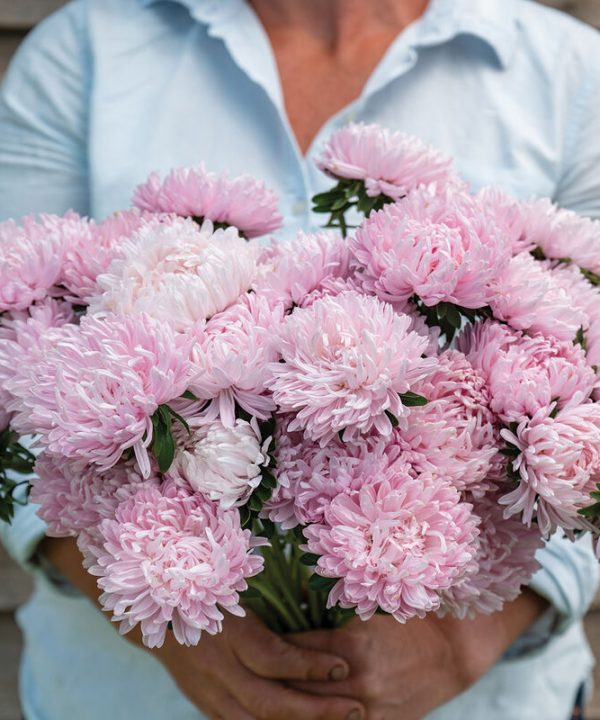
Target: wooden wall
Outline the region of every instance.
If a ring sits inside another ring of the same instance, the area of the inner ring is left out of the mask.
[[[16,606],[25,600],[30,589],[30,580],[12,564],[0,547],[0,669],[0,720],[19,720],[20,716],[17,698],[17,667],[21,641],[20,635],[13,619],[13,613]],[[4,71],[12,54],[27,31],[48,14],[62,5],[63,0],[0,0],[0,77]],[[545,4],[562,9],[600,28],[600,0],[546,0]],[[587,617],[586,624],[588,635],[598,657],[600,657],[600,602]],[[590,709],[590,720],[600,720],[600,693]],[[597,673],[596,687],[600,689],[600,673]]]

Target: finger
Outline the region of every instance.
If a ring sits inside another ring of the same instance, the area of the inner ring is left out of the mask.
[[[252,674],[241,666],[231,673],[228,679],[228,689],[237,701],[257,720],[329,720],[363,720],[366,716],[364,706],[354,699],[337,697],[319,697],[299,692],[276,682],[265,680]]]
[[[317,650],[309,648],[301,647],[270,631],[263,626],[252,625],[248,627],[249,638],[247,633],[243,642],[237,643],[234,649],[239,660],[247,669],[264,678],[284,680],[342,680],[349,676],[349,666],[346,660],[324,649]]]
[[[210,711],[204,710],[207,713],[209,720],[254,720],[253,716],[248,713],[235,699],[225,692],[211,692],[210,705]]]
[[[249,694],[248,701],[248,710],[260,720],[311,720],[364,720],[366,713],[363,706],[355,699],[331,696],[321,697],[300,692],[276,683],[261,681],[265,685],[256,687],[257,692]]]

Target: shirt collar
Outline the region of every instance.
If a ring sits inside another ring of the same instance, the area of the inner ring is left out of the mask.
[[[418,25],[414,45],[426,46],[437,45],[463,34],[475,36],[487,43],[494,51],[502,66],[506,67],[511,59],[516,41],[516,25],[518,0],[430,0],[430,5]],[[219,25],[235,15],[242,5],[246,5],[245,0],[138,0],[142,6],[149,6],[162,1],[175,2],[188,8],[193,17],[209,26]]]

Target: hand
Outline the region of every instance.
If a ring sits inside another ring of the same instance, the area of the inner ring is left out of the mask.
[[[171,674],[184,694],[204,713],[212,720],[362,720],[366,715],[359,701],[336,696],[336,683],[350,674],[346,661],[326,651],[300,648],[268,630],[255,615],[249,612],[246,618],[226,617],[223,632],[214,636],[204,635],[197,647],[188,648],[178,645],[173,637],[169,637],[163,648],[155,652]],[[330,689],[327,697],[320,697],[286,686],[283,681],[325,681]]]
[[[402,625],[389,616],[377,615],[365,623],[356,617],[340,629],[308,632],[289,637],[300,647],[329,652],[348,659],[351,669],[351,677],[338,683],[324,682],[293,683],[295,688],[321,695],[344,695],[361,701],[366,708],[368,720],[418,720],[471,686],[496,662],[510,645],[546,607],[546,601],[527,589],[516,601],[506,604],[502,611],[491,615],[478,615],[475,619],[462,621],[449,617],[440,619],[432,615],[422,620],[414,619]]]
[[[245,619],[227,615],[222,633],[214,636],[204,634],[196,647],[182,647],[169,634],[163,648],[150,650],[166,667],[182,691],[196,707],[212,720],[364,720],[365,709],[358,700],[337,696],[335,684],[349,675],[348,661],[328,651],[303,649],[270,631],[250,612]],[[50,563],[87,596],[97,603],[99,594],[95,579],[84,570],[81,563],[82,558],[72,538],[57,539],[45,538],[39,549]],[[321,697],[288,687],[284,681],[326,682],[330,689],[327,697]],[[141,634],[135,629],[125,636],[127,640],[141,646]]]

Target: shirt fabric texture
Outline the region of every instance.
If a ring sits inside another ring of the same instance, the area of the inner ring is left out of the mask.
[[[547,196],[585,215],[600,217],[600,36],[579,22],[525,0],[432,0],[424,16],[399,35],[371,75],[359,98],[327,121],[303,158],[288,122],[273,53],[264,30],[245,0],[76,0],[35,28],[18,51],[0,90],[0,219],[41,211],[61,213],[71,208],[99,219],[127,205],[133,189],[152,170],[204,162],[209,170],[256,175],[278,192],[285,221],[284,238],[323,222],[310,211],[310,196],[328,188],[332,182],[315,169],[313,159],[329,133],[352,120],[378,123],[414,134],[454,156],[459,171],[474,189],[492,183],[520,197]],[[31,506],[18,509],[13,526],[0,525],[0,534],[12,556],[36,573],[36,591],[17,616],[26,640],[21,675],[21,698],[27,720],[198,720],[202,716],[180,693],[169,675],[153,657],[123,641],[87,599],[58,587],[28,563],[45,530]],[[580,624],[597,588],[598,568],[588,539],[574,544],[556,536],[539,554],[542,567],[530,585],[553,606],[474,687],[428,716],[429,720],[566,720],[593,661]]]

